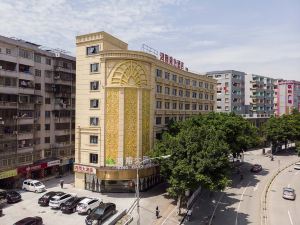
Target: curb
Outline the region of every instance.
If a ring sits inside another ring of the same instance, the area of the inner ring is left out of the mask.
[[[273,174],[271,178],[268,182],[263,191],[263,193],[261,197],[260,206],[261,225],[269,225],[268,219],[267,208],[267,202],[268,192],[271,185],[276,177],[283,171],[294,164],[300,161],[299,159],[298,159],[293,162],[288,164],[282,168],[281,168],[274,174]]]

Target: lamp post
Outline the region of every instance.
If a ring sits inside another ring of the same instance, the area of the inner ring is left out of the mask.
[[[154,159],[166,159],[170,157],[172,155],[166,155],[164,156],[155,157],[148,159],[144,159],[144,160],[140,162],[139,157],[138,160],[137,166],[136,170],[137,168],[136,174],[137,172],[136,192],[137,204],[137,212],[138,216],[137,225],[140,225],[140,213],[139,196],[139,171],[140,165],[144,163],[144,162],[149,160],[150,161]]]

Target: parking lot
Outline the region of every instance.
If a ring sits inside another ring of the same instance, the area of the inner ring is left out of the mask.
[[[22,196],[22,201],[14,204],[6,204],[3,209],[4,216],[0,217],[0,225],[11,225],[21,219],[25,217],[38,216],[42,217],[45,225],[74,225],[85,224],[86,215],[78,215],[78,213],[68,214],[64,214],[59,210],[51,209],[49,206],[45,207],[39,206],[38,199],[47,192],[41,193],[36,193],[19,190]],[[120,213],[125,209],[129,208],[129,207],[134,201],[134,194],[126,193],[119,193],[115,194],[111,193],[105,194],[97,193],[85,190],[82,190],[74,188],[74,179],[71,175],[63,178],[65,182],[65,184],[63,189],[60,188],[59,183],[60,179],[54,179],[56,178],[43,183],[46,185],[47,191],[62,191],[66,193],[73,193],[79,196],[98,198],[106,202],[111,202],[116,204],[117,213],[103,224],[107,224]]]

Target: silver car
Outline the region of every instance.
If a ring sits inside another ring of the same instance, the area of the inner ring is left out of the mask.
[[[298,162],[294,164],[294,169],[299,170],[300,170],[300,162]]]
[[[293,188],[283,188],[283,196],[282,196],[284,199],[295,200],[296,196],[295,191]]]

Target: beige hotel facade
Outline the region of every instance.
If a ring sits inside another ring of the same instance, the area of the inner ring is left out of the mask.
[[[130,51],[127,44],[105,32],[97,32],[76,37],[76,106],[75,163],[74,167],[76,187],[99,192],[129,192],[135,190],[136,176],[136,161],[146,159],[156,140],[161,138],[162,131],[171,120],[182,120],[201,113],[207,113],[214,110],[216,97],[216,80],[187,71],[180,62],[173,59],[167,58],[167,64],[163,53],[160,57],[141,51]],[[159,166],[150,163],[140,168],[140,189],[145,190],[159,182]]]

